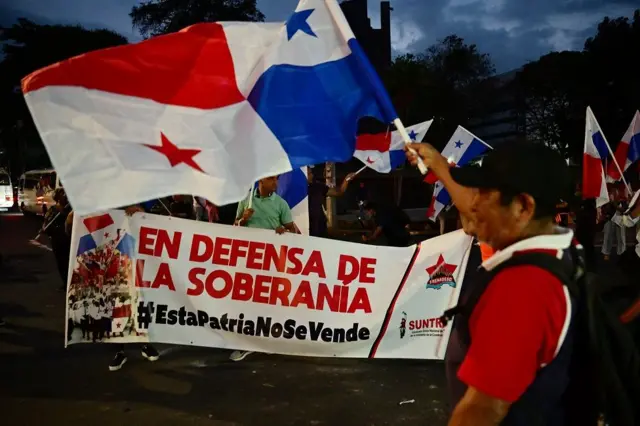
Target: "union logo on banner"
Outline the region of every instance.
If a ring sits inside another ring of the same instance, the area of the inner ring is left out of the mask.
[[[429,279],[426,285],[426,289],[434,289],[438,290],[442,288],[443,285],[448,285],[453,288],[457,286],[453,275],[458,265],[446,263],[444,256],[440,254],[436,263],[436,264],[425,269],[429,275]]]

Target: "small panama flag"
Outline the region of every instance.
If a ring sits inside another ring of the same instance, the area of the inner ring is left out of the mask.
[[[116,224],[113,217],[110,214],[107,213],[85,217],[81,220],[84,227],[84,234],[80,237],[78,245],[77,257],[85,253],[110,243],[121,253],[130,256],[132,255],[135,241],[132,236]]]

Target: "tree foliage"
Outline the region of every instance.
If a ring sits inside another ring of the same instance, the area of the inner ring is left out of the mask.
[[[451,134],[457,125],[465,125],[473,111],[478,109],[488,97],[486,79],[494,74],[495,70],[489,54],[479,52],[476,45],[467,43],[461,38],[455,35],[450,35],[435,44],[419,55],[409,54],[396,58],[385,77],[386,85],[403,120],[410,124],[434,117],[437,118],[429,132],[429,140],[440,146]]]
[[[0,36],[4,57],[0,65],[0,101],[3,106],[3,112],[0,116],[0,143],[6,152],[7,157],[14,159],[13,168],[19,170],[26,166],[39,167],[46,164],[48,160],[24,100],[20,86],[22,78],[39,69],[57,62],[94,50],[120,45],[128,43],[126,38],[109,30],[88,30],[78,26],[54,25],[40,25],[25,19],[20,19],[13,26],[0,29]],[[37,164],[30,165],[28,159],[30,153]]]
[[[635,111],[640,105],[640,81],[632,52],[640,51],[640,10],[636,10],[632,20],[624,17],[614,19],[604,18],[593,37],[587,39],[582,52],[557,52],[546,55],[534,62],[527,64],[517,77],[517,89],[524,97],[527,138],[544,143],[558,150],[567,157],[578,161],[583,151],[585,114],[586,107],[591,106],[613,149],[626,129]]]
[[[132,8],[130,15],[134,27],[146,38],[157,35],[175,32],[191,25],[203,22],[226,21],[244,21],[263,22],[265,17],[256,6],[256,0],[147,0]]]
[[[583,140],[584,128],[580,129],[575,123],[584,122],[587,96],[584,90],[588,74],[584,72],[588,64],[586,56],[581,52],[572,52],[566,51],[547,54],[536,61],[525,65],[517,77],[515,89],[524,100],[525,132],[529,140],[543,143],[557,150],[566,157],[576,157],[582,150],[576,151],[579,146],[570,142],[576,140]]]

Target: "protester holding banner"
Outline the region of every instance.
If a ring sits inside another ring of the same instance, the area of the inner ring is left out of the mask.
[[[326,197],[339,197],[343,196],[348,188],[349,184],[355,176],[355,173],[348,174],[338,188],[329,188],[323,178],[322,173],[322,168],[309,166],[307,169],[309,207],[310,236],[328,238],[327,219],[323,207]]]
[[[118,349],[115,355],[109,364],[109,371],[116,371],[120,369],[128,361],[124,351],[125,347],[124,343],[116,346]],[[144,344],[141,349],[141,355],[146,359],[152,362],[157,361],[160,356],[158,351],[151,344]],[[136,213],[144,213],[151,207],[153,203],[149,202],[144,204],[131,206],[124,208],[126,215],[131,216]],[[112,306],[110,310],[113,310]]]
[[[276,175],[259,180],[258,187],[250,193],[251,200],[248,198],[240,202],[237,209],[235,225],[253,228],[269,229],[274,230],[279,234],[286,232],[299,233],[297,228],[292,218],[291,209],[285,200],[276,193],[278,179]]]
[[[271,229],[280,234],[287,232],[296,233],[300,233],[293,220],[291,210],[287,202],[276,193],[278,181],[277,176],[271,176],[260,180],[258,184],[258,188],[252,191],[250,195],[252,198],[250,205],[248,198],[240,202],[237,209],[235,225],[253,228]],[[240,361],[250,354],[250,351],[234,351],[229,358],[233,361]]]
[[[563,378],[570,376],[575,328],[572,306],[577,301],[566,289],[565,284],[551,270],[549,265],[563,265],[571,277],[575,259],[570,253],[574,233],[554,226],[555,205],[565,194],[563,183],[571,181],[566,163],[555,153],[542,145],[524,144],[504,145],[489,153],[480,167],[449,168],[446,159],[438,154],[429,144],[411,144],[427,167],[466,188],[478,188],[478,195],[473,199],[474,224],[477,237],[499,251],[482,264],[481,276],[449,315],[459,314],[449,344],[458,350],[446,355],[463,360],[457,375],[450,384],[457,399],[449,425],[471,425],[595,424],[595,420],[566,423],[569,382]],[[408,158],[415,164],[416,157],[409,153]],[[541,163],[545,168],[545,173],[539,173]],[[582,415],[595,414],[584,409]]]

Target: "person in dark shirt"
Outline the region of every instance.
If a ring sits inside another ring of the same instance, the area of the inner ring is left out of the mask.
[[[227,205],[222,206],[218,206],[218,223],[223,224],[229,225],[233,225],[235,221],[238,203],[232,203]]]
[[[66,220],[72,209],[65,192],[63,188],[58,188],[54,193],[53,198],[56,203],[53,208],[49,210],[45,216],[42,230],[46,229],[46,234],[50,237],[53,253],[55,257],[58,270],[63,283],[59,290],[66,291],[66,288],[68,276],[69,258],[71,246],[71,237],[66,233],[65,226]]]
[[[365,205],[365,210],[368,215],[375,219],[376,227],[373,233],[369,236],[363,235],[363,242],[376,240],[380,235],[384,235],[389,246],[400,247],[407,247],[410,243],[410,236],[409,227],[411,222],[409,217],[404,211],[395,205],[387,208],[380,208],[374,203],[370,202]]]
[[[196,216],[191,196],[183,195],[173,195],[172,198],[172,202],[170,205],[169,209],[172,217],[195,220]]]
[[[347,175],[339,187],[335,188],[329,188],[320,175],[322,170],[322,167],[310,167],[307,168],[308,190],[308,205],[309,213],[310,235],[324,238],[328,237],[327,220],[323,208],[326,197],[339,197],[343,196],[355,174],[351,173]],[[321,172],[316,172],[318,170]]]
[[[356,196],[356,201],[359,209],[358,218],[360,225],[364,227],[365,206],[369,199],[369,194],[367,189],[363,181],[359,185]]]
[[[597,260],[595,248],[595,239],[597,232],[597,211],[594,198],[582,201],[576,214],[576,224],[575,237],[583,247],[584,251],[586,264],[588,269],[595,272]]]

